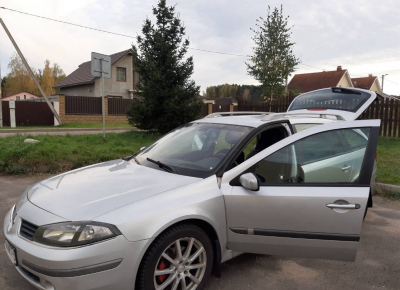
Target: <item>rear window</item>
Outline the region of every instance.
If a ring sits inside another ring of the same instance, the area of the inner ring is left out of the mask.
[[[332,88],[330,89],[325,89],[303,94],[296,97],[290,106],[288,110],[289,111],[308,109],[327,109],[340,110],[352,112],[356,112],[372,95],[365,92],[354,91],[350,89],[340,88]]]

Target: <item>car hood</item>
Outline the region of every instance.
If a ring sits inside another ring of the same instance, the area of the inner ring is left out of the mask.
[[[124,160],[115,160],[82,168],[59,175],[42,181],[31,187],[27,192],[30,202],[47,211],[71,221],[80,221],[91,220],[101,215],[126,205],[157,194],[191,183],[201,180],[202,179],[174,174],[138,165]]]

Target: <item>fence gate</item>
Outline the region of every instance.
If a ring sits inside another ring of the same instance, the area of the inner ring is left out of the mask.
[[[15,104],[16,126],[50,126],[54,125],[54,116],[47,104],[48,103],[42,102],[16,101]],[[10,116],[9,101],[1,101],[2,105],[3,113],[3,126],[11,126],[10,121]]]

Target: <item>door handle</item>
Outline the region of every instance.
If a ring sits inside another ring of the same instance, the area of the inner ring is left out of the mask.
[[[347,166],[345,163],[344,168],[343,166],[341,170],[344,171],[351,169],[352,166]]]
[[[334,209],[359,209],[362,207],[358,204],[339,204],[331,203],[333,204],[329,204],[325,205],[329,208]]]

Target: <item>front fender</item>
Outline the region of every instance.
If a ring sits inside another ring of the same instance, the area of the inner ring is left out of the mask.
[[[226,221],[224,200],[214,175],[198,182],[170,190],[122,207],[96,218],[95,221],[99,221],[109,223],[116,225],[128,241],[132,242],[141,240],[152,239],[156,237],[166,229],[176,223],[191,219],[201,220],[211,225],[214,229],[220,242],[221,246],[226,245]]]

